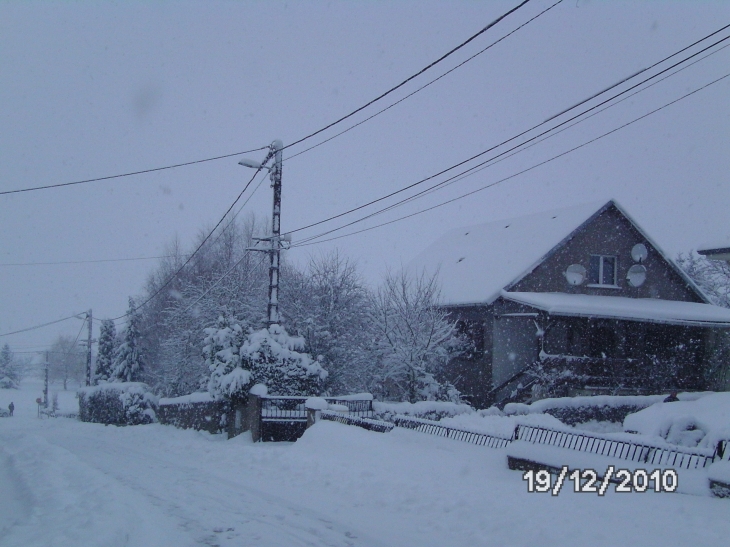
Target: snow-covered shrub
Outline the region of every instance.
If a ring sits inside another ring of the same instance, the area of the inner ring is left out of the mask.
[[[470,406],[463,403],[456,403],[445,401],[421,401],[414,403],[405,402],[395,403],[373,401],[374,419],[389,421],[396,415],[404,415],[424,419],[437,421],[447,417],[452,417],[463,414],[470,414],[476,411]]]
[[[216,327],[206,329],[204,354],[211,374],[208,384],[208,391],[214,399],[245,399],[250,389],[256,384],[264,385],[268,393],[276,395],[320,395],[327,373],[317,361],[301,351],[304,347],[304,338],[290,336],[282,326],[276,325],[244,334],[244,330],[232,316],[220,316]]]
[[[660,435],[667,440],[667,442],[681,446],[692,447],[697,447],[707,434],[706,427],[701,424],[698,420],[690,416],[684,416],[667,422],[662,429]]]
[[[630,414],[639,411],[663,399],[665,395],[645,396],[619,396],[599,395],[595,396],[566,397],[542,399],[531,404],[515,403],[510,403],[504,406],[504,415],[523,415],[541,413],[550,414],[565,424],[572,425],[594,421],[603,422],[621,423]]]
[[[146,384],[137,382],[113,382],[91,387],[83,388],[78,391],[79,405],[79,417],[80,421],[118,425],[135,425],[152,423],[156,421],[156,411],[158,404],[158,399]]]
[[[251,373],[255,382],[266,385],[269,393],[275,395],[320,395],[327,374],[318,361],[313,360],[308,354],[301,352],[304,347],[304,338],[291,336],[279,325],[273,325],[269,328],[251,332],[240,349],[241,362]]]

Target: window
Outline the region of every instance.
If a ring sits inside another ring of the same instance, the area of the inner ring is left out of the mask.
[[[616,286],[616,272],[617,258],[613,256],[591,255],[590,259],[589,278],[589,284],[594,285]]]

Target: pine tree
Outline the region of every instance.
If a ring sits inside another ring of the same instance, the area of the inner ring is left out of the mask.
[[[249,388],[253,385],[251,371],[242,367],[240,351],[244,338],[244,333],[242,328],[232,315],[227,314],[219,316],[216,327],[206,328],[203,354],[210,373],[208,384],[208,391],[215,400],[228,399],[241,399],[245,397]]]
[[[140,336],[139,327],[140,317],[135,305],[134,299],[129,297],[128,323],[124,333],[123,341],[116,350],[114,360],[114,368],[111,380],[121,382],[133,382],[140,381],[142,373],[144,372],[144,362],[139,346]]]
[[[116,334],[116,330],[114,322],[110,320],[102,320],[99,339],[98,354],[96,362],[95,380],[95,384],[101,381],[109,381],[113,377]]]
[[[290,336],[282,326],[274,324],[270,327],[251,332],[240,350],[242,366],[252,372],[254,383],[267,385],[268,394],[281,395],[320,395],[327,374],[318,361],[313,360],[309,355],[300,351],[304,348],[305,343],[303,338]]]
[[[19,385],[19,374],[14,363],[14,356],[8,344],[6,342],[0,351],[0,388],[9,389],[18,389]]]

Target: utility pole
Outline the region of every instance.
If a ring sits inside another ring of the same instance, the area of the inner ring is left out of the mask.
[[[264,168],[269,159],[274,158],[273,166],[269,168],[271,184],[273,190],[272,229],[270,238],[254,238],[258,242],[269,242],[269,248],[252,247],[247,250],[268,252],[270,257],[269,280],[269,295],[266,324],[267,328],[279,323],[278,303],[279,291],[280,251],[290,241],[286,238],[282,241],[280,230],[281,196],[282,170],[282,159],[283,143],[278,139],[273,141],[269,148],[269,153],[262,164],[249,160],[243,160],[238,163],[247,167],[259,169]]]
[[[86,368],[86,386],[91,386],[91,371],[92,349],[92,308],[87,312],[88,332],[88,340]]]
[[[279,275],[280,253],[280,223],[281,201],[282,163],[282,151],[283,145],[282,141],[277,139],[271,143],[271,150],[274,154],[274,164],[270,172],[270,179],[272,183],[273,191],[272,232],[270,243],[269,298],[267,313],[267,327],[279,323],[278,304]]]
[[[44,408],[48,408],[48,398],[49,376],[49,365],[48,350],[45,353],[45,375],[43,395],[44,395],[43,404]]]

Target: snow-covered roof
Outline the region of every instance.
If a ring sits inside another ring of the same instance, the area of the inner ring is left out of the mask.
[[[576,229],[610,204],[601,202],[581,205],[452,230],[428,247],[408,265],[408,271],[433,273],[438,270],[442,286],[442,302],[448,305],[479,303],[489,304],[498,298],[502,289],[531,271],[542,262],[548,253]]]
[[[698,326],[721,326],[730,327],[730,309],[708,304],[647,298],[635,298],[578,294],[513,292],[502,291],[503,298],[547,312],[552,315],[590,317],[643,321],[668,324]]]

